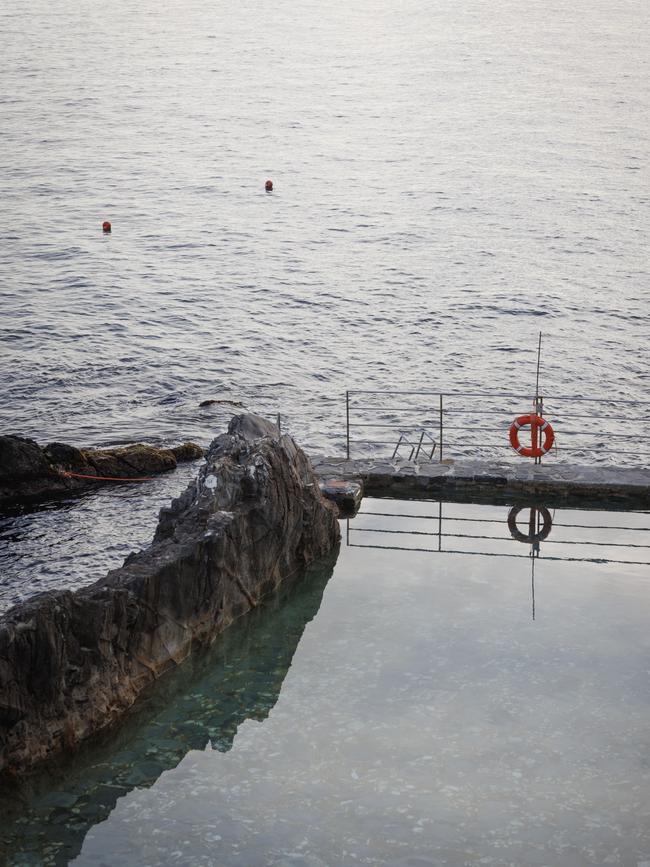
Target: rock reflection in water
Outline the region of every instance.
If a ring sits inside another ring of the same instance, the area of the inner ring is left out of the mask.
[[[80,852],[87,829],[108,817],[119,798],[133,789],[151,786],[166,771],[175,767],[189,751],[210,748],[223,752],[230,750],[238,728],[245,719],[264,720],[274,706],[305,626],[316,614],[336,560],[336,553],[310,568],[304,577],[275,595],[220,636],[211,651],[191,658],[172,674],[162,679],[120,728],[88,743],[75,757],[63,763],[53,764],[40,774],[20,781],[15,790],[0,792],[0,864],[3,852],[9,864],[65,865]]]

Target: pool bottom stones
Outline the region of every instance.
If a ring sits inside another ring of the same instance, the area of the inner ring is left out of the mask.
[[[324,499],[308,458],[289,436],[279,436],[276,426],[256,416],[244,415],[233,418],[226,433],[214,439],[197,479],[162,514],[152,543],[147,549],[130,555],[122,566],[92,586],[76,591],[49,592],[10,610],[0,621],[0,773],[15,774],[73,745],[119,719],[153,680],[185,659],[195,645],[207,645],[234,620],[251,609],[288,577],[329,552],[340,539],[336,508]]]

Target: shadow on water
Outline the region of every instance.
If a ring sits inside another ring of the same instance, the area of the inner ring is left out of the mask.
[[[90,740],[73,757],[49,764],[42,771],[19,781],[11,791],[0,792],[0,864],[21,865],[65,865],[79,853],[88,830],[108,817],[119,799],[135,788],[151,787],[164,772],[175,767],[189,751],[210,748],[223,752],[230,751],[239,726],[247,719],[264,721],[276,703],[305,627],[316,616],[338,555],[338,548],[330,556],[311,566],[301,578],[285,586],[223,634],[209,650],[194,655],[178,669],[157,683],[118,727]]]

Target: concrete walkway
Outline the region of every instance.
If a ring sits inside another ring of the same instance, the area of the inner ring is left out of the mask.
[[[357,479],[363,481],[366,495],[414,498],[442,498],[473,500],[533,500],[540,503],[573,503],[644,509],[650,507],[650,469],[641,468],[591,467],[553,463],[536,466],[529,460],[514,463],[462,460],[446,463],[414,463],[402,460],[313,457],[311,462],[320,478]]]

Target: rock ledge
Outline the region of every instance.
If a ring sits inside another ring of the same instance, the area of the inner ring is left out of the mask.
[[[0,507],[73,493],[92,485],[106,483],[106,477],[127,480],[174,470],[179,462],[195,460],[203,456],[203,450],[191,441],[172,448],[162,448],[140,443],[109,449],[79,449],[70,445],[54,442],[42,448],[33,440],[11,435],[1,435],[0,440]]]

